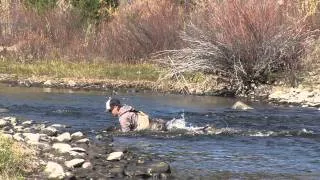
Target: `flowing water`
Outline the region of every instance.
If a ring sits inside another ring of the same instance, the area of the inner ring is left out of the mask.
[[[204,126],[208,124],[216,126],[216,131],[204,133],[196,133],[192,131],[180,130],[156,133],[152,132],[145,132],[136,134],[113,134],[115,143],[128,146],[138,152],[142,152],[168,161],[171,165],[174,176],[183,179],[246,179],[250,178],[257,179],[318,179],[320,175],[320,113],[318,109],[276,106],[260,103],[249,103],[256,109],[248,111],[234,110],[230,108],[238,99],[204,96],[190,96],[148,93],[124,92],[117,95],[123,102],[147,113],[154,117],[169,120],[183,116],[186,124],[185,130]],[[94,137],[95,133],[101,131],[107,126],[117,125],[117,119],[105,112],[105,97],[112,92],[59,90],[44,88],[30,88],[10,87],[0,84],[0,108],[7,108],[10,112],[2,115],[12,115],[41,122],[59,123],[72,126],[72,131],[80,130]]]

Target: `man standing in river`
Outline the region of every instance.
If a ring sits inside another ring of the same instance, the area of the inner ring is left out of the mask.
[[[137,131],[149,129],[156,130],[165,130],[165,121],[163,120],[158,120],[150,121],[149,116],[141,111],[136,110],[131,106],[126,105],[122,105],[118,99],[113,98],[109,98],[107,102],[106,103],[106,111],[111,112],[113,116],[118,117],[119,117],[119,120],[122,133],[123,132],[133,131]]]

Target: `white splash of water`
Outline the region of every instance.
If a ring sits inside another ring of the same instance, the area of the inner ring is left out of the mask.
[[[236,130],[226,127],[228,128],[220,128],[218,129],[214,127],[209,126],[209,125],[201,127],[189,125],[188,127],[185,118],[184,113],[182,113],[180,118],[177,119],[175,118],[171,120],[166,123],[167,130],[179,130],[177,129],[183,130],[187,130],[189,133],[194,134],[219,134],[227,132],[234,133],[236,132]]]
[[[258,132],[250,135],[248,136],[261,137],[268,137],[274,133],[273,131],[270,131],[266,132]]]

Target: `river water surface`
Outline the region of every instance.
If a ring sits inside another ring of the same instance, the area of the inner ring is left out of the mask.
[[[188,127],[199,127],[209,124],[214,125],[219,129],[227,129],[223,133],[194,135],[185,132],[147,133],[131,135],[119,134],[114,135],[115,144],[128,146],[138,152],[140,151],[166,160],[171,164],[173,175],[181,179],[212,179],[216,178],[229,179],[248,178],[261,179],[290,179],[294,178],[303,179],[318,179],[320,175],[320,111],[316,109],[310,109],[294,107],[274,106],[261,103],[248,103],[256,109],[248,111],[234,110],[230,108],[238,99],[204,96],[190,96],[148,93],[137,93],[124,91],[118,93],[117,97],[127,104],[133,105],[136,109],[140,109],[154,117],[168,120],[184,116]],[[100,132],[106,127],[117,124],[117,119],[105,112],[105,98],[112,92],[59,90],[44,88],[32,88],[10,87],[0,84],[0,108],[8,109],[9,113],[1,115],[12,115],[41,122],[59,123],[72,126],[72,131],[80,130],[94,137],[96,132]]]

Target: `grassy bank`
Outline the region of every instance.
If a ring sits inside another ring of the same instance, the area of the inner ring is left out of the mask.
[[[66,61],[58,60],[37,61],[30,63],[23,63],[11,60],[2,60],[0,63],[0,72],[8,74],[15,74],[20,77],[41,76],[47,76],[61,78],[76,78],[99,79],[110,79],[133,80],[141,80],[156,81],[160,75],[159,68],[153,65],[149,64],[127,64],[121,63],[119,64],[103,62],[87,62],[83,61],[75,63]]]
[[[23,179],[23,176],[28,173],[32,172],[34,165],[30,164],[33,162],[31,160],[34,155],[32,154],[34,153],[31,149],[20,143],[14,141],[0,134],[0,179],[4,180],[7,179]]]

